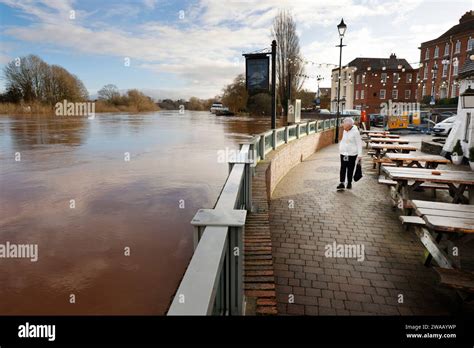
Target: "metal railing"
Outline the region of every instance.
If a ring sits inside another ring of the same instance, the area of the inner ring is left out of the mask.
[[[194,253],[169,309],[167,315],[242,315],[244,310],[243,273],[243,237],[246,215],[247,211],[251,211],[253,167],[270,152],[287,143],[307,135],[335,128],[336,119],[308,121],[268,131],[255,136],[246,144],[242,144],[235,160],[229,161],[229,174],[217,201],[213,209],[200,209],[191,222],[194,227]],[[356,122],[360,119],[356,117]]]

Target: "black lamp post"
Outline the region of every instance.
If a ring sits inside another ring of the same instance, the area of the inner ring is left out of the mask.
[[[338,80],[337,101],[336,126],[335,137],[335,143],[338,143],[339,133],[339,120],[340,112],[339,108],[340,100],[340,88],[342,64],[342,49],[345,45],[342,44],[344,35],[347,28],[346,24],[344,22],[342,18],[341,21],[337,27],[338,29],[340,40],[340,44],[335,47],[340,47],[339,68]]]

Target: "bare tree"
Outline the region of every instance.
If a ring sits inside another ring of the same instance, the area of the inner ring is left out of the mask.
[[[120,93],[116,85],[112,84],[106,84],[102,89],[98,91],[98,97],[99,99],[107,101],[111,103],[115,103],[120,97]]]
[[[65,69],[56,65],[49,65],[40,58],[34,55],[28,55],[28,56],[20,58],[7,64],[4,69],[4,74],[7,90],[15,91],[21,96],[20,99],[25,102],[32,102],[36,101],[44,103],[53,104],[64,99],[72,101],[80,101],[88,98],[88,93],[82,82],[76,76],[71,74]]]
[[[304,72],[304,63],[300,51],[299,38],[296,31],[296,23],[291,13],[286,10],[281,10],[275,18],[273,23],[272,32],[272,36],[277,42],[276,73],[277,71],[277,97],[284,108],[287,109],[288,92],[290,87],[291,96],[295,96],[295,93],[301,90],[304,80],[302,76]]]

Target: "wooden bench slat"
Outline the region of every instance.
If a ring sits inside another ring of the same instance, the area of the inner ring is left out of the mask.
[[[423,218],[425,219],[427,226],[434,230],[439,231],[447,232],[464,233],[474,233],[474,219],[459,218],[455,218],[442,216],[424,215]]]
[[[466,271],[458,269],[448,269],[436,267],[433,267],[440,279],[440,284],[448,287],[469,292],[474,292],[474,272]]]
[[[388,179],[382,175],[380,177],[379,175],[378,181],[380,184],[393,185],[393,186],[397,184],[397,182],[392,180]]]
[[[426,208],[430,209],[449,210],[468,212],[474,213],[474,205],[463,205],[450,203],[438,202],[419,200],[412,200],[413,204],[416,208]]]
[[[447,217],[452,217],[463,218],[474,219],[474,212],[468,212],[449,210],[434,209],[424,208],[417,208],[416,210],[417,214],[421,216],[426,215],[442,216]]]
[[[402,224],[409,224],[420,225],[424,225],[426,224],[424,220],[421,217],[417,216],[399,216],[400,221],[401,219]]]

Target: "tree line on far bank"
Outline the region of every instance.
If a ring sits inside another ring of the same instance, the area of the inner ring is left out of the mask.
[[[36,55],[29,55],[24,57],[20,57],[8,63],[3,69],[3,73],[6,84],[6,91],[0,94],[0,113],[41,113],[45,114],[53,112],[55,104],[64,100],[71,102],[84,102],[89,100],[88,92],[81,80],[61,66],[48,64]],[[136,89],[131,89],[122,94],[112,85],[107,85],[100,91],[104,92],[96,102],[96,112],[109,112],[126,111],[130,112],[151,111],[159,109],[152,99]],[[113,94],[111,98],[107,95],[107,91]]]

